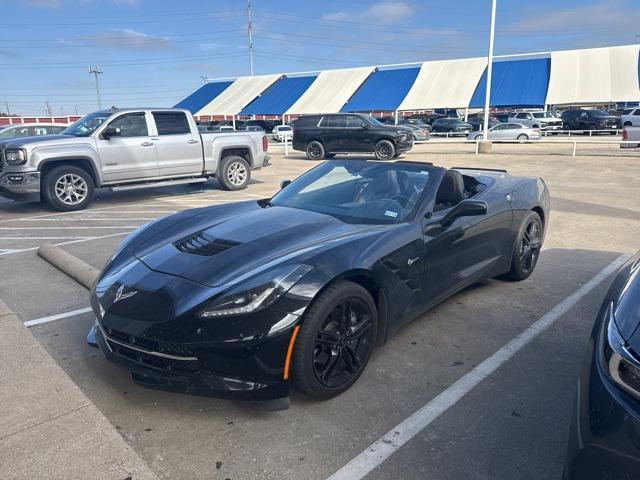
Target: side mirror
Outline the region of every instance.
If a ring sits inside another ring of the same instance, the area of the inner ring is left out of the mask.
[[[290,180],[283,180],[280,185],[281,190],[285,188],[290,184],[293,182]]]
[[[463,200],[452,208],[444,217],[440,223],[445,227],[450,226],[457,218],[471,216],[478,216],[487,214],[488,210],[488,204],[484,201],[472,200]]]
[[[114,137],[118,137],[121,136],[121,132],[119,128],[109,127],[107,127],[102,133],[103,139],[108,140]]]
[[[362,128],[365,129],[365,130],[370,128],[370,125],[368,123],[364,122],[362,124]]]

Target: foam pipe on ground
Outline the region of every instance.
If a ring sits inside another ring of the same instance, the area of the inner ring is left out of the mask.
[[[39,247],[37,252],[40,257],[44,259],[64,273],[75,280],[86,288],[90,289],[98,276],[100,272],[90,265],[53,244],[45,243]]]

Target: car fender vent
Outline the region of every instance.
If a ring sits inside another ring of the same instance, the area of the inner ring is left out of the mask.
[[[217,239],[203,232],[198,232],[174,243],[175,247],[182,252],[187,253],[205,256],[211,256],[215,255],[240,244],[240,243],[222,239]]]

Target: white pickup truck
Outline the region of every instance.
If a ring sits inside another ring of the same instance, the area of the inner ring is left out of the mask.
[[[99,110],[82,118],[58,135],[16,138],[0,141],[0,195],[18,200],[35,201],[43,199],[53,207],[62,211],[80,210],[88,206],[96,188],[103,187],[119,190],[191,183],[205,183],[209,177],[216,177],[223,188],[233,190],[247,188],[252,170],[268,166],[268,142],[264,132],[222,132],[200,133],[190,111],[182,109],[143,109]]]

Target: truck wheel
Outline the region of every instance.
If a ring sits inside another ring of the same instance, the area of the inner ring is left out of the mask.
[[[312,141],[308,143],[306,150],[306,155],[308,159],[313,160],[319,160],[325,158],[325,150],[321,142],[317,141]]]
[[[246,188],[250,180],[251,171],[247,162],[244,158],[237,156],[229,156],[222,159],[218,179],[220,183],[225,190],[240,190]]]
[[[52,169],[45,175],[42,188],[42,193],[45,201],[54,208],[60,211],[72,211],[84,209],[91,203],[95,188],[93,179],[89,173],[78,167],[71,165],[64,165]]]
[[[396,152],[395,147],[391,141],[385,140],[381,140],[377,142],[374,148],[374,154],[377,160],[389,160],[394,158]]]

